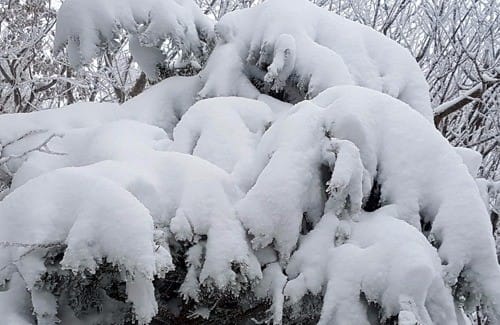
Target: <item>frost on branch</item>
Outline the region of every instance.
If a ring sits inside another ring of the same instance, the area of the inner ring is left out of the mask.
[[[56,53],[66,47],[70,63],[76,67],[88,63],[99,54],[101,46],[105,45],[112,46],[121,28],[131,36],[130,49],[132,54],[149,78],[155,80],[158,76],[158,65],[163,63],[164,58],[160,46],[168,39],[183,52],[184,57],[189,57],[190,53],[197,57],[201,57],[206,44],[213,42],[213,24],[209,18],[205,16],[192,0],[148,0],[138,2],[134,0],[119,1],[113,0],[69,0],[64,2],[58,12],[55,45]]]

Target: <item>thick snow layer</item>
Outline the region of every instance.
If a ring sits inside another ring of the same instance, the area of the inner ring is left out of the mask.
[[[325,252],[334,247],[337,228],[339,224],[339,220],[334,213],[329,212],[322,216],[321,219],[311,231],[301,239],[299,247],[291,257],[290,262],[287,266],[286,271],[291,280],[286,285],[284,293],[292,303],[298,302],[303,296],[309,292],[315,295],[320,294],[324,288],[328,278],[328,260],[325,256]],[[317,249],[319,247],[323,248],[321,250]]]
[[[327,194],[335,194],[335,198],[327,202],[327,208],[336,211],[345,209],[344,201],[348,200],[350,206],[346,211],[351,214],[358,212],[361,208],[363,195],[368,194],[370,187],[357,148],[347,141],[330,140],[325,136],[323,113],[318,107],[312,107],[307,101],[296,106],[291,114],[274,124],[262,138],[246,177],[251,187],[247,194],[238,204],[238,213],[245,226],[253,237],[252,242],[254,248],[264,247],[272,243],[280,254],[282,259],[286,261],[297,243],[303,221],[313,224],[317,222],[323,213]],[[329,171],[333,171],[332,175],[327,175]],[[329,185],[324,187],[326,180]]]
[[[279,324],[285,305],[301,300],[307,294],[326,294],[323,320],[340,319],[365,322],[366,307],[356,299],[360,293],[381,307],[385,316],[399,315],[401,321],[414,318],[424,323],[444,324],[454,322],[454,313],[450,311],[451,293],[444,285],[453,285],[459,274],[467,279],[466,292],[480,292],[494,310],[498,295],[498,271],[486,211],[471,174],[479,163],[471,152],[462,150],[460,156],[423,117],[401,102],[369,89],[351,86],[335,87],[293,107],[262,95],[260,101],[238,98],[205,99],[192,106],[201,83],[194,78],[173,78],[118,108],[112,105],[80,107],[0,117],[0,124],[5,125],[3,154],[27,153],[16,159],[10,194],[0,204],[2,242],[43,245],[61,241],[67,245],[62,266],[76,270],[95,270],[103,258],[137,274],[127,282],[128,297],[140,322],[146,323],[156,312],[151,279],[173,268],[170,243],[177,241],[188,245],[186,260],[188,271],[180,289],[183,298],[198,301],[202,290],[208,286],[238,294],[243,288],[260,281],[255,288],[257,296],[273,298],[274,320]],[[0,249],[2,263],[11,266],[2,270],[4,279],[22,274],[25,288],[32,288],[45,270],[42,249],[12,247]],[[46,291],[34,290],[26,303],[34,307],[39,323],[72,316],[58,311],[56,298]],[[375,183],[381,185],[381,205],[394,204],[394,211],[361,212]],[[419,232],[422,220],[425,233],[438,248],[437,253]],[[54,133],[44,150],[29,150]],[[172,84],[171,91],[185,87],[179,96],[162,91]],[[125,238],[135,238],[116,248],[112,244]],[[444,265],[444,279],[440,278],[439,257]],[[21,309],[8,315],[24,319]],[[30,205],[18,203],[30,196]],[[351,320],[354,307],[359,318]],[[43,126],[43,132],[29,133]],[[416,226],[410,227],[396,217]]]
[[[111,253],[98,247],[109,242],[101,243],[99,238],[108,238],[108,230],[122,238],[153,239],[152,228],[148,234],[129,234],[108,225],[102,226],[105,233],[98,232],[101,212],[98,198],[105,199],[107,204],[122,204],[116,213],[128,208],[120,198],[112,199],[105,192],[123,191],[148,214],[149,226],[153,220],[157,228],[154,236],[165,243],[170,234],[179,241],[196,242],[203,236],[207,237],[200,267],[194,275],[197,285],[211,285],[222,290],[233,290],[236,294],[246,282],[258,280],[261,276],[259,263],[247,244],[245,232],[235,213],[233,205],[242,195],[227,173],[204,160],[183,154],[162,152],[171,146],[171,141],[163,129],[126,118],[139,115],[139,108],[113,109],[107,124],[97,117],[95,121],[73,124],[70,109],[19,115],[25,122],[6,124],[21,135],[36,126],[46,127],[45,135],[56,131],[58,136],[48,143],[50,151],[30,151],[19,160],[13,176],[11,191],[0,207],[2,217],[10,213],[19,213],[28,218],[34,214],[40,217],[40,212],[18,203],[19,197],[33,196],[32,202],[36,207],[44,201],[52,203],[53,207],[47,206],[51,228],[36,227],[31,229],[44,238],[38,238],[30,232],[25,232],[26,237],[18,236],[14,229],[29,228],[32,223],[25,219],[13,219],[7,223],[1,222],[6,235],[0,241],[43,244],[45,240],[68,242],[64,265],[70,269],[97,268],[101,257],[113,262]],[[127,291],[139,320],[146,323],[156,312],[151,281],[152,274],[161,274],[172,267],[167,243],[155,250],[154,273],[149,272],[142,278],[137,276],[128,283]],[[234,115],[250,133],[261,134],[272,119],[270,109],[264,104],[248,100],[227,98],[218,101],[227,105],[240,104],[239,114]],[[59,219],[69,214],[75,218],[84,213],[96,218],[83,221],[66,218],[67,227],[60,224]],[[140,252],[141,246],[133,250],[122,244],[125,253],[146,258],[147,254]],[[154,119],[149,114],[161,111],[143,110],[139,120]],[[79,207],[78,200],[89,202],[82,213],[71,212]],[[11,145],[21,152],[28,147],[18,141]],[[99,191],[98,183],[107,179],[108,188]],[[262,113],[254,116],[250,110],[255,103]],[[44,292],[37,301],[50,301],[50,294]],[[2,265],[22,255],[21,252],[14,257],[5,256]],[[40,306],[40,313],[56,316],[56,308],[47,313]],[[31,277],[36,281],[44,271],[43,267]],[[144,264],[139,258],[129,261]],[[63,176],[71,172],[77,178]],[[44,192],[40,190],[40,186],[48,186]],[[138,214],[130,207],[130,215]],[[87,174],[93,181],[84,181]],[[12,121],[10,116],[5,116],[6,122]],[[134,231],[142,229],[131,224]],[[67,186],[77,192],[66,191]],[[82,187],[86,182],[93,187]],[[49,221],[42,217],[37,222]],[[236,264],[239,274],[232,269]],[[184,281],[189,286],[190,277]],[[34,197],[37,192],[41,193],[38,198]],[[205,140],[211,141],[210,134]],[[10,222],[27,223],[22,225]]]
[[[271,124],[273,117],[271,109],[265,104],[255,100],[233,97],[217,98],[200,101],[191,107],[174,129],[171,150],[191,154],[211,162],[230,173],[237,167],[239,163],[253,156],[256,145],[262,135]]]
[[[389,96],[364,88],[348,86],[330,88],[310,102],[304,102],[295,106],[286,117],[274,124],[264,135],[256,151],[252,173],[256,176],[250,190],[238,204],[238,214],[251,235],[254,249],[272,245],[280,254],[281,262],[286,264],[292,251],[298,247],[288,264],[287,273],[298,277],[287,285],[285,292],[293,301],[301,298],[306,292],[317,293],[321,292],[327,270],[321,257],[314,253],[314,247],[327,247],[334,242],[341,243],[350,238],[352,225],[349,219],[357,220],[361,206],[367,202],[372,184],[379,184],[381,188],[380,205],[394,204],[399,218],[421,230],[421,223],[432,244],[437,246],[443,265],[443,275],[447,285],[454,285],[459,275],[466,277],[472,291],[479,290],[494,307],[499,296],[498,280],[499,274],[488,215],[474,180],[462,159],[430,123],[403,103]],[[316,226],[307,236],[299,240],[305,222]],[[336,215],[343,220],[338,228],[336,216],[320,218],[324,210]],[[321,185],[328,180],[327,187]]]
[[[0,120],[0,136],[3,146],[7,143],[19,138],[27,133],[37,130],[44,130],[56,133],[62,129],[87,127],[100,125],[105,122],[114,120],[119,113],[118,104],[100,104],[78,103],[62,108],[21,114],[3,114]]]
[[[366,302],[375,303],[382,307],[382,320],[397,314],[401,318],[414,318],[421,324],[457,324],[450,288],[445,287],[441,274],[441,265],[436,251],[416,229],[392,216],[394,212],[388,206],[373,213],[363,213],[354,225],[348,242],[335,248],[331,247],[328,262],[328,284],[325,295],[322,316],[319,324],[369,324]],[[360,292],[364,295],[366,301],[360,301]]]
[[[239,284],[237,280],[238,276],[231,268],[233,264],[241,266],[242,275],[245,279],[254,280],[260,277],[260,268],[246,241],[244,229],[236,217],[233,205],[242,195],[227,173],[206,161],[195,157],[179,153],[152,152],[142,159],[132,160],[128,162],[113,162],[107,161],[86,167],[92,172],[111,179],[120,184],[140,200],[151,212],[157,225],[163,225],[164,231],[171,233],[177,241],[198,242],[202,236],[206,236],[206,248],[197,278],[200,284],[213,284],[216,288],[225,289],[237,288]]]
[[[287,278],[283,272],[278,262],[273,262],[268,264],[265,268],[263,272],[263,277],[256,289],[256,293],[258,297],[272,299],[272,304],[271,308],[273,315],[273,324],[281,324],[283,316],[283,311],[285,296],[284,298],[283,290],[287,281]]]
[[[233,44],[219,44],[212,53],[205,68],[200,72],[199,76],[205,84],[198,94],[199,98],[205,98],[221,96],[238,96],[250,98],[258,98],[259,92],[256,88],[250,81],[248,77],[245,73],[245,67],[238,54],[238,47]]]
[[[171,136],[174,128],[177,124],[183,115],[195,102],[202,85],[200,78],[194,76],[192,77],[175,77],[169,78],[148,89],[141,94],[124,103],[121,107],[124,115],[131,119],[133,119],[157,126],[163,129]]]
[[[236,217],[232,204],[242,195],[226,173],[206,161],[182,154],[161,152],[154,150],[167,142],[167,148],[171,143],[162,129],[133,121],[124,120],[110,123],[104,127],[75,129],[53,143],[53,149],[66,153],[61,155],[39,152],[31,153],[13,178],[12,189],[17,188],[33,178],[54,169],[73,166],[89,166],[82,170],[113,180],[137,197],[151,212],[156,223],[170,225],[170,230],[177,239],[183,241],[196,241],[199,236],[208,235],[207,250],[204,267],[200,276],[202,281],[209,278],[214,279],[217,287],[224,287],[235,282],[236,276],[231,270],[231,262],[239,263],[248,267],[248,276],[253,279],[260,276],[260,270],[256,269],[256,262],[247,246],[244,231]],[[258,117],[253,126],[258,129]],[[227,246],[233,237],[232,245]]]
[[[111,153],[106,153],[107,147],[103,145],[100,153],[95,153],[98,148],[91,147],[81,132],[93,132],[78,129],[97,127],[110,122],[131,119],[160,127],[171,137],[173,129],[187,109],[195,102],[195,97],[200,88],[200,83],[198,77],[175,77],[164,81],[144,93],[121,106],[110,104],[79,103],[63,108],[29,113],[20,115],[10,114],[3,114],[0,119],[0,164],[2,169],[9,174],[15,173],[27,157],[36,156],[41,159],[48,156],[46,164],[40,164],[28,168],[30,174],[39,170],[54,169],[58,163],[68,158],[61,157],[73,152],[75,154],[81,153],[78,158],[87,161],[94,159],[93,154],[104,156],[108,154],[108,159],[113,158]],[[108,145],[116,147],[113,152],[121,150],[125,154],[134,155],[133,150],[125,148],[120,135],[116,131],[120,123],[106,131],[107,125],[100,131],[106,137],[109,132],[113,133],[108,140]],[[140,140],[134,138],[134,133],[121,131],[133,144]],[[136,132],[140,132],[141,126],[131,126]],[[88,150],[94,152],[89,157],[84,156]],[[143,125],[143,129],[155,129],[149,125]],[[100,141],[98,134],[94,139],[96,143]],[[160,146],[167,147],[167,139]],[[140,139],[145,135],[141,133],[137,136]],[[57,159],[54,155],[62,156]],[[87,135],[92,138],[92,133]]]
[[[365,167],[373,179],[381,185],[381,204],[396,204],[400,218],[420,229],[421,224],[431,223],[430,238],[437,246],[444,268],[444,278],[449,285],[453,285],[462,271],[473,286],[478,286],[495,307],[500,296],[500,271],[496,258],[490,220],[474,179],[458,154],[430,123],[401,103],[388,96],[366,89],[354,87],[335,87],[324,92],[315,99],[313,103],[326,108],[326,123],[325,127],[332,136],[351,141],[358,147]]]
[[[59,132],[63,137],[54,138],[49,144],[52,151],[60,154],[54,155],[53,153],[36,151],[28,154],[23,163],[13,177],[11,189],[15,189],[29,180],[48,171],[64,167],[77,166],[83,166],[106,160],[124,160],[131,159],[148,154],[151,150],[164,144],[169,145],[170,141],[167,135],[163,130],[153,126],[130,120],[120,120],[96,127],[72,129]]]
[[[127,291],[139,320],[147,323],[156,312],[153,295],[154,290],[150,281],[153,274],[160,274],[172,268],[168,246],[158,251],[158,247],[150,246],[150,253],[134,239],[147,240],[152,244],[152,221],[164,237],[171,233],[178,241],[197,242],[203,236],[207,236],[204,252],[198,270],[190,277],[186,277],[184,286],[188,286],[193,277],[196,281],[195,287],[202,285],[211,285],[222,290],[233,290],[236,294],[247,281],[255,281],[261,277],[260,265],[250,249],[245,237],[245,231],[236,216],[232,205],[242,194],[224,171],[199,158],[178,153],[156,152],[151,149],[149,153],[143,152],[140,158],[128,157],[128,161],[106,160],[96,164],[47,172],[21,186],[6,197],[0,207],[1,216],[19,213],[26,217],[22,219],[13,219],[8,223],[2,221],[2,228],[6,232],[1,241],[43,244],[49,240],[65,242],[68,246],[63,262],[64,267],[76,270],[97,268],[101,257],[110,262],[125,264],[127,270],[142,270],[144,277],[136,276],[129,284]],[[33,197],[32,203],[38,206],[44,201],[52,202],[54,206],[46,206],[44,212],[56,219],[45,225],[51,218],[42,217],[36,220],[44,226],[37,226],[20,237],[14,229],[30,228],[32,215],[40,216],[41,212],[20,204],[17,200],[26,195]],[[107,191],[126,194],[138,208],[128,207],[125,198],[111,198]],[[2,258],[3,265],[21,255]],[[148,217],[147,222],[141,218],[139,207]],[[134,216],[135,220],[123,222],[127,215]],[[148,234],[137,233],[147,225]],[[100,182],[104,182],[109,188],[99,189]],[[79,175],[93,175],[88,180]],[[238,264],[238,275],[232,268]],[[48,188],[44,191],[40,191],[41,184]],[[127,244],[115,245],[122,242],[127,237]],[[36,191],[44,193],[34,198]],[[114,204],[120,204],[111,214]],[[81,218],[74,221],[68,215]],[[103,207],[104,211],[99,210],[103,204],[111,207]],[[114,215],[123,219],[116,222]],[[102,214],[110,215],[103,220]],[[196,294],[189,298],[197,299]],[[109,250],[119,248],[118,252]],[[77,192],[68,191],[67,187]],[[64,222],[58,219],[65,217]],[[123,209],[128,212],[124,216]]]
[[[432,122],[432,114],[427,83],[417,63],[408,51],[390,39],[366,26],[353,22],[320,8],[305,0],[269,0],[255,7],[230,13],[224,16],[214,29],[222,43],[234,44],[237,48],[242,61],[248,65],[265,71],[263,77],[257,72],[250,72],[249,76],[261,78],[276,90],[281,90],[289,81],[311,98],[330,86],[354,84],[384,92],[407,103]],[[217,59],[217,54],[213,54],[213,60]]]
[[[257,157],[253,163],[254,172],[258,177],[246,196],[238,204],[238,213],[243,223],[253,237],[252,244],[254,248],[261,248],[273,243],[283,259],[287,260],[298,239],[304,213],[311,222],[321,216],[325,195],[321,181],[320,165],[322,144],[320,140],[323,132],[320,126],[320,116],[310,113],[305,121],[301,116],[292,116],[286,120],[286,123],[273,125],[261,142],[257,152]]]
[[[161,265],[162,272],[171,267],[162,261],[158,264],[156,260],[155,246],[153,242],[153,221],[147,209],[131,194],[110,181],[90,175],[74,168],[57,170],[34,179],[10,194],[0,204],[1,219],[0,241],[4,243],[21,243],[31,245],[35,247],[54,244],[63,244],[67,246],[61,263],[62,267],[76,272],[87,271],[94,273],[103,259],[120,267],[138,281],[142,279],[151,283],[153,276],[159,272],[157,266]],[[37,272],[33,272],[32,262],[23,266],[23,255],[29,257],[31,247],[18,248],[3,249],[1,259],[3,265],[15,263],[30,289],[43,273],[43,255],[37,255],[42,267]],[[142,300],[135,300],[130,297],[141,323],[148,323],[156,312],[156,304],[143,304]],[[149,290],[146,294],[154,301],[154,290]],[[8,279],[10,274],[3,274],[2,280]],[[31,204],[23,203],[28,196]],[[38,317],[43,317],[43,312],[37,312]],[[50,295],[46,291],[40,294]],[[47,299],[39,298],[45,303]],[[32,299],[37,298],[32,293]]]
[[[463,147],[456,147],[455,150],[457,153],[462,159],[472,177],[477,177],[482,163],[482,157],[480,153],[472,149],[467,148]]]
[[[209,42],[213,37],[213,24],[208,17],[204,15],[194,2],[190,0],[146,0],[139,3],[133,0],[122,1],[110,0],[65,0],[58,11],[55,44],[56,53],[66,46],[69,59],[71,64],[76,67],[90,62],[100,52],[99,47],[103,44],[112,45],[119,28],[125,29],[132,37],[131,53],[147,74],[150,79],[156,79],[158,75],[156,64],[162,63],[163,57],[159,51],[159,47],[168,38],[182,50],[199,56],[202,51],[202,42]]]
[[[24,282],[19,274],[14,274],[8,284],[8,290],[4,291],[0,291],[0,313],[2,322],[6,324],[31,325],[34,323],[33,317],[28,311],[30,310],[29,295]]]

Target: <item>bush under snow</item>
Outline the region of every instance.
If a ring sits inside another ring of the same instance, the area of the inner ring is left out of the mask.
[[[478,304],[486,305],[491,323],[500,321],[500,275],[487,208],[474,178],[479,164],[476,154],[451,147],[433,126],[427,86],[417,65],[408,52],[378,33],[320,9],[304,0],[269,0],[256,7],[228,14],[213,28],[191,1],[166,1],[127,2],[67,0],[60,10],[56,46],[66,48],[74,65],[89,61],[103,43],[110,43],[120,26],[145,50],[136,58],[146,71],[159,44],[169,37],[197,57],[201,42],[217,34],[218,42],[204,69],[197,76],[169,78],[125,104],[78,104],[58,110],[0,116],[0,211],[0,321],[11,324],[65,324],[150,323],[156,315],[175,324],[197,316],[228,324],[253,319],[278,323],[371,324],[398,320],[399,324],[468,324],[464,314],[473,312]]]

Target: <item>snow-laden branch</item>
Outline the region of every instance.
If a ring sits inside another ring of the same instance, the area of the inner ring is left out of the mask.
[[[158,77],[157,65],[162,64],[165,56],[160,49],[162,44],[168,39],[183,52],[186,57],[193,53],[197,58],[201,57],[204,51],[204,44],[213,43],[213,23],[206,17],[192,0],[148,0],[138,3],[134,0],[121,1],[111,0],[69,0],[64,2],[58,12],[55,43],[55,51],[59,52],[66,47],[68,56],[71,64],[76,67],[90,62],[100,51],[102,45],[112,46],[115,39],[120,29],[124,29],[130,36],[130,51],[149,78],[154,79]]]
[[[484,82],[478,84],[462,93],[457,97],[451,100],[441,104],[434,109],[434,121],[437,126],[446,116],[447,116],[461,109],[467,105],[475,101],[481,100],[482,95],[490,88],[496,86],[500,83],[500,79],[494,78],[489,78],[484,80]]]
[[[301,100],[305,97],[312,98],[329,87],[337,85],[359,85],[386,93],[405,102],[431,120],[432,115],[427,84],[419,67],[415,60],[406,49],[372,29],[345,19],[333,13],[322,9],[307,1],[297,0],[269,0],[256,7],[227,14],[215,25],[215,31],[222,44],[230,44],[236,47],[241,60],[247,68],[248,78],[261,80],[265,85],[262,91],[283,93],[286,100],[294,102]],[[214,53],[211,58],[216,59],[218,54]],[[317,62],[324,62],[320,66]]]
[[[41,243],[39,244],[28,243],[10,242],[9,242],[4,241],[0,242],[0,247],[5,248],[9,247],[28,248],[48,248],[64,246],[64,244],[60,242]]]
[[[10,160],[17,159],[21,159],[25,157],[31,153],[36,151],[43,152],[51,154],[60,155],[64,155],[65,153],[56,152],[51,150],[48,146],[49,142],[56,137],[60,138],[64,135],[55,133],[47,135],[41,142],[30,148],[24,149],[22,153],[12,154],[4,154],[5,150],[8,146],[13,144],[18,141],[21,141],[34,134],[46,133],[46,130],[35,130],[27,133],[23,135],[17,139],[8,143],[3,146],[0,145],[0,165],[6,165]]]

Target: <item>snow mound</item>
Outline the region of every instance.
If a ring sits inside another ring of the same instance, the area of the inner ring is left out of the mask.
[[[7,143],[35,130],[41,130],[50,131],[56,133],[63,129],[87,127],[100,125],[109,121],[115,120],[119,112],[119,106],[116,104],[78,103],[62,108],[19,114],[2,114],[0,121],[0,136],[3,146]]]
[[[242,264],[242,272],[247,272],[250,279],[258,278],[260,273],[255,260],[246,243],[245,232],[235,215],[233,205],[242,195],[228,174],[205,160],[178,153],[161,152],[172,144],[163,130],[146,124],[128,120],[122,120],[98,127],[70,130],[61,138],[55,139],[51,149],[61,151],[65,155],[55,155],[43,152],[31,152],[12,179],[13,192],[31,179],[51,171],[66,167],[81,167],[77,169],[112,180],[133,194],[147,207],[157,225],[168,224],[167,232],[171,232],[177,240],[197,243],[201,236],[207,236],[207,248],[200,276],[201,282],[207,279],[215,279],[216,288],[227,288],[230,284],[237,286],[236,273],[230,270],[232,263]],[[254,118],[254,126],[249,116],[249,124],[258,130],[258,119]],[[233,237],[232,245],[227,246]]]
[[[237,205],[238,215],[249,232],[254,249],[271,246],[279,253],[281,264],[287,267],[287,274],[297,276],[299,280],[288,283],[284,292],[296,301],[308,292],[315,294],[320,293],[327,278],[328,268],[324,263],[324,257],[314,253],[315,247],[328,247],[335,243],[339,246],[350,239],[362,208],[372,210],[392,203],[397,211],[394,216],[414,226],[415,232],[422,231],[437,248],[443,267],[443,278],[447,286],[455,286],[459,277],[466,279],[457,298],[466,300],[473,305],[478,293],[494,309],[494,315],[499,315],[496,306],[500,293],[498,283],[500,271],[497,263],[489,218],[477,186],[462,158],[426,119],[403,103],[387,95],[365,88],[350,86],[339,86],[328,89],[313,100],[303,102],[295,106],[286,117],[274,124],[264,135],[257,149],[253,164],[256,176],[248,193]],[[415,315],[424,322],[428,317],[421,311]]]
[[[369,180],[364,170],[358,150],[350,142],[327,138],[325,133],[323,111],[318,107],[305,102],[295,106],[291,113],[273,126],[264,135],[251,162],[252,168],[247,175],[251,187],[247,194],[237,205],[238,213],[243,223],[253,237],[252,242],[254,248],[266,247],[272,243],[280,255],[282,261],[286,261],[295,247],[304,222],[313,226],[321,217],[325,208],[336,212],[344,211],[346,200],[350,206],[344,212],[348,214],[356,214],[361,208],[363,196],[369,193],[370,187]],[[327,195],[332,195],[332,199],[327,201]]]
[[[2,316],[2,321],[8,324],[31,325],[34,323],[32,315],[26,311],[30,310],[29,299],[29,295],[24,282],[19,274],[14,274],[11,278],[9,283],[8,290],[0,291],[0,312]]]
[[[197,280],[189,285],[198,291],[201,285],[211,285],[221,290],[233,290],[236,294],[244,283],[260,279],[260,268],[246,241],[245,232],[235,213],[233,205],[242,195],[227,173],[206,161],[193,156],[178,153],[156,152],[142,159],[125,163],[105,162],[87,167],[95,172],[120,184],[135,195],[152,213],[155,223],[167,234],[171,234],[176,241],[205,246],[197,261],[192,263],[196,278],[192,279],[187,276],[185,282]],[[197,299],[197,292],[190,292],[186,297]],[[239,274],[231,268],[238,264]]]
[[[319,324],[328,324],[332,322],[340,324],[370,324],[367,303],[375,303],[381,307],[382,321],[396,315],[401,319],[411,317],[415,319],[417,324],[457,324],[450,288],[445,287],[441,274],[441,265],[436,251],[416,229],[392,216],[389,206],[372,213],[363,213],[353,227],[349,241],[342,245],[330,249],[328,268],[328,283],[325,295],[322,314]],[[366,301],[360,300],[361,293]]]
[[[72,108],[30,114],[8,115],[0,119],[7,129],[2,154],[26,153],[11,162],[12,182],[10,193],[0,204],[2,241],[37,246],[0,248],[4,280],[21,274],[30,293],[25,303],[33,307],[40,323],[58,320],[58,298],[37,284],[48,269],[44,264],[46,245],[64,244],[64,257],[59,267],[80,272],[98,272],[104,259],[136,275],[127,279],[127,294],[138,320],[145,323],[157,313],[152,280],[173,268],[173,254],[185,253],[187,271],[179,290],[184,298],[197,302],[206,299],[206,289],[235,295],[254,287],[257,296],[273,298],[274,321],[279,323],[289,302],[298,302],[308,294],[319,295],[326,292],[322,321],[359,315],[352,322],[364,323],[371,310],[355,299],[361,292],[368,302],[377,303],[386,318],[398,315],[399,319],[442,324],[455,321],[450,309],[451,286],[459,309],[475,305],[478,297],[492,308],[492,318],[498,315],[499,275],[487,211],[471,174],[478,168],[477,155],[463,150],[458,154],[425,118],[400,101],[370,89],[353,86],[336,86],[292,108],[260,95],[270,106],[255,100],[236,98],[207,99],[191,106],[200,83],[192,78],[179,78],[189,86],[182,96],[161,93],[159,87],[120,108],[105,106],[100,110]],[[110,246],[123,238],[139,238],[133,249]],[[54,133],[44,150],[29,150]],[[14,310],[10,316],[30,320]],[[419,232],[419,229],[437,249],[437,253]],[[393,204],[395,212],[379,207]],[[29,196],[30,206],[19,203]],[[408,281],[418,277],[418,287]],[[163,99],[162,105],[146,105]],[[40,126],[44,132],[29,133]],[[377,210],[368,214],[362,209]],[[162,128],[148,124],[153,121]]]
[[[285,122],[273,125],[263,138],[257,151],[255,161],[251,162],[257,178],[245,197],[237,205],[239,217],[252,236],[252,244],[255,250],[273,244],[283,260],[287,260],[298,239],[304,214],[309,222],[314,222],[321,216],[325,197],[320,166],[323,159],[321,152],[322,144],[321,140],[322,134],[320,116],[311,112],[306,121],[300,116],[289,116]]]
[[[213,163],[230,173],[238,168],[238,164],[252,157],[256,146],[262,135],[271,124],[273,119],[272,110],[265,104],[255,100],[233,97],[208,99],[200,101],[190,108],[177,125],[173,132],[173,143],[170,150],[191,154]]]
[[[180,246],[188,248],[188,273],[180,290],[185,298],[197,301],[202,290],[217,290],[237,295],[262,277],[259,263],[247,242],[246,232],[236,215],[234,205],[243,195],[228,173],[207,161],[194,156],[166,151],[173,144],[164,130],[142,122],[124,119],[139,112],[127,109],[120,112],[116,121],[96,126],[74,128],[65,119],[66,111],[58,111],[62,117],[54,128],[59,134],[49,142],[50,151],[30,151],[18,159],[13,175],[10,192],[0,205],[2,242],[33,243],[38,253],[49,241],[64,244],[66,248],[61,267],[78,272],[95,272],[103,260],[120,265],[127,262],[123,269],[132,275],[127,284],[127,295],[140,322],[148,323],[157,311],[152,282],[153,276],[159,277],[172,268],[171,245],[178,251]],[[264,104],[248,100],[222,99],[220,103],[240,105],[239,113],[231,117],[247,128],[249,138],[263,132],[271,119],[270,109]],[[42,291],[32,302],[41,323],[42,319],[49,323],[57,320],[57,301],[50,292]],[[17,265],[27,260],[22,251],[12,255],[9,249],[0,248],[3,266],[18,260]],[[36,274],[32,275],[33,284],[25,284],[30,290],[44,273],[43,254],[38,254]],[[141,251],[154,238],[155,244],[151,247],[155,260],[141,261],[149,256]],[[31,204],[42,207],[42,211],[18,203],[21,197],[32,197]],[[37,119],[43,123],[55,114],[39,114]],[[115,245],[126,238],[136,249],[129,249],[128,245]],[[19,236],[14,229],[22,229],[35,227]],[[18,119],[33,119],[33,114],[18,115]],[[261,110],[261,114],[253,115],[249,107]],[[130,237],[145,241],[141,247]],[[25,268],[29,272],[34,262],[29,262]],[[137,219],[127,222],[122,221],[136,215]],[[18,212],[23,218],[10,217]],[[137,233],[146,227],[149,233]],[[130,212],[123,216],[122,208]],[[127,199],[134,204],[130,208]],[[112,246],[119,251],[110,251]],[[140,227],[133,222],[142,223]]]
[[[139,323],[148,323],[158,310],[155,302],[152,281],[154,275],[165,272],[172,268],[158,251],[153,242],[153,221],[147,209],[128,192],[108,180],[83,173],[76,169],[60,169],[34,179],[10,194],[0,202],[0,213],[2,217],[0,235],[0,242],[7,243],[7,249],[2,249],[2,265],[14,265],[25,281],[28,289],[32,290],[45,272],[44,256],[32,248],[54,245],[65,246],[64,256],[61,262],[61,267],[75,272],[88,272],[95,273],[104,259],[127,273],[127,290],[133,291],[135,283],[141,283],[143,290],[139,296],[129,295],[129,300],[133,303]],[[39,323],[48,315],[57,316],[54,308],[37,310],[36,299],[42,299],[45,305],[50,298],[39,298],[32,292],[32,300]],[[9,278],[10,274],[2,274],[2,282]],[[29,205],[23,203],[28,196],[31,200]],[[50,296],[49,292],[43,291],[39,294]],[[27,247],[18,247],[17,243],[21,243]]]
[[[455,147],[455,150],[460,157],[462,158],[463,162],[467,167],[469,172],[472,177],[477,177],[482,163],[482,155],[478,152],[472,149],[467,148],[463,147]]]

